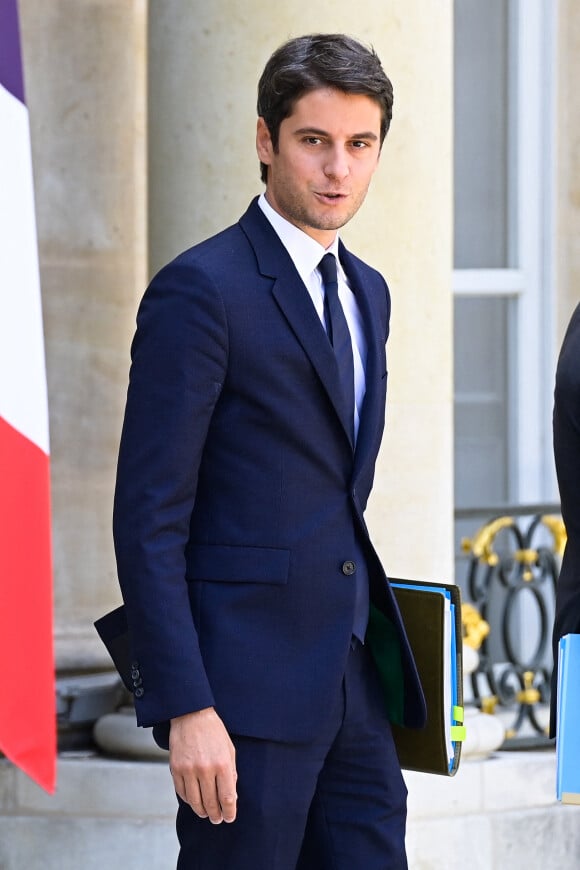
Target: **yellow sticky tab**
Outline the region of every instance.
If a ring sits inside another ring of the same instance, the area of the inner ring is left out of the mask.
[[[452,715],[454,721],[462,725],[464,721],[464,708],[461,706],[453,706]]]
[[[451,740],[455,742],[463,742],[466,738],[466,730],[465,726],[456,725],[451,727]]]

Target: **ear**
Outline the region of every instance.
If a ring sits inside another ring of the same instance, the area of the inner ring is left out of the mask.
[[[273,147],[270,132],[263,117],[259,117],[257,121],[256,146],[257,153],[260,161],[266,165],[270,165],[272,161]]]

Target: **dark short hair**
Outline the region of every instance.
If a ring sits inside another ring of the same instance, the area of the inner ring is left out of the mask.
[[[259,80],[257,107],[258,115],[264,119],[270,133],[274,150],[278,147],[280,123],[291,115],[296,101],[306,93],[321,88],[334,88],[348,94],[365,95],[376,101],[381,110],[380,141],[382,145],[392,119],[393,88],[375,51],[356,40],[343,34],[312,34],[289,40],[277,49],[269,59]],[[262,181],[267,182],[267,165],[260,163]]]

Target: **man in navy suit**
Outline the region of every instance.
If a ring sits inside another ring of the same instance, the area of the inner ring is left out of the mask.
[[[554,632],[554,659],[555,665],[552,685],[551,734],[555,734],[558,640],[568,633],[580,633],[580,305],[578,305],[571,318],[560,353],[557,367],[554,400],[553,429],[554,451],[563,518],[567,532],[567,541],[557,586],[557,592]]]
[[[406,791],[395,751],[384,698],[365,637],[370,607],[379,611],[396,639],[392,682],[402,687],[402,723],[420,727],[426,718],[421,687],[394,597],[369,537],[364,515],[384,426],[390,298],[384,278],[345,249],[336,235],[363,203],[391,118],[393,90],[374,51],[343,35],[314,35],[288,41],[270,57],[258,86],[257,150],[266,189],[235,225],[180,255],[153,278],[139,309],[119,463],[113,520],[118,569],[129,626],[135,703],[139,725],[153,726],[156,739],[170,750],[170,767],[178,799],[179,870],[402,870],[405,866]]]

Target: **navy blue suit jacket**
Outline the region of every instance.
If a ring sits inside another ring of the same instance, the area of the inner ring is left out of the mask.
[[[355,538],[367,558],[372,601],[392,620],[399,635],[405,684],[405,715],[408,725],[422,725],[425,715],[422,691],[396,604],[362,517],[371,488],[384,422],[387,371],[385,352],[390,310],[389,292],[382,277],[344,249],[339,253],[364,319],[367,340],[366,393],[355,451],[351,443],[335,358],[307,291],[283,245],[254,200],[239,223],[180,255],[154,277],[140,305],[119,459],[114,514],[114,534],[119,576],[129,625],[131,652],[140,680],[135,702],[139,725],[152,725],[213,704],[231,733],[288,741],[307,740],[316,733],[331,709],[343,675],[353,624],[355,583],[341,568],[355,554]]]
[[[580,633],[580,305],[578,305],[569,324],[560,353],[556,375],[553,427],[554,450],[562,513],[568,536],[557,586],[557,593],[554,632],[554,675],[552,683],[552,700],[551,733],[555,733],[556,686],[558,642],[566,633]]]

